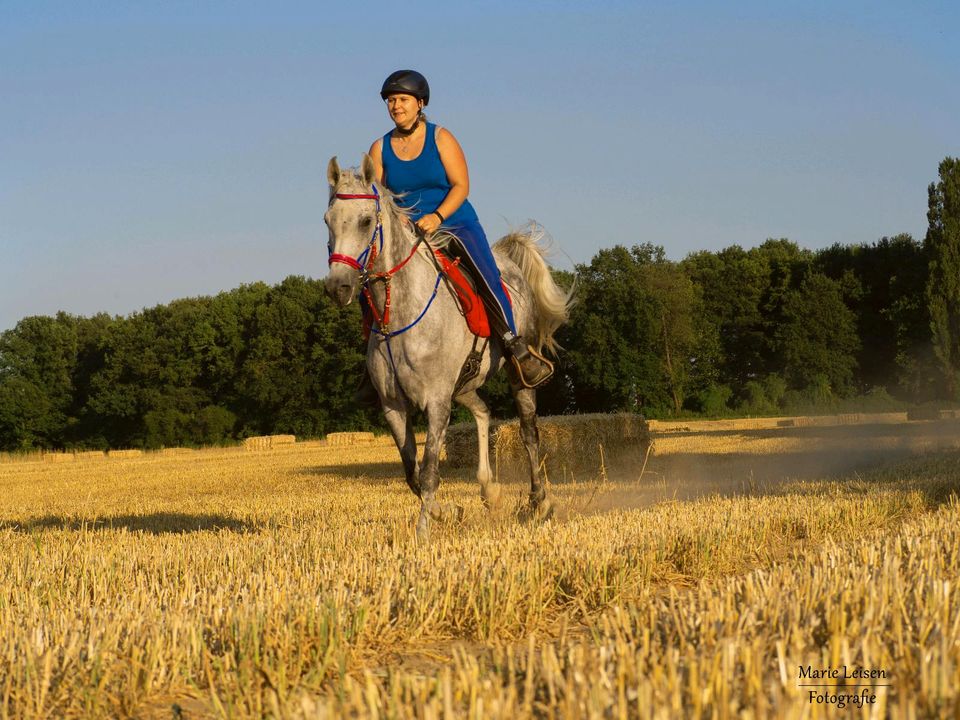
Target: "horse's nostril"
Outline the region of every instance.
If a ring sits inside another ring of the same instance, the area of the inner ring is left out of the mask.
[[[352,301],[353,289],[351,285],[347,284],[341,284],[336,290],[336,294],[337,300],[341,306],[346,306]]]

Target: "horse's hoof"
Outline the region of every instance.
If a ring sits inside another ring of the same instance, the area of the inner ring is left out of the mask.
[[[431,520],[438,522],[445,523],[451,522],[457,524],[461,524],[465,516],[465,511],[462,505],[454,504],[444,504],[434,503],[428,510]]]
[[[418,522],[416,528],[416,538],[418,543],[424,545],[429,544],[430,536],[429,525],[424,522]]]
[[[520,522],[527,523],[542,522],[547,520],[554,516],[554,507],[552,502],[548,497],[536,505],[528,504],[520,509],[517,516]]]
[[[492,510],[500,505],[501,495],[501,485],[498,483],[489,483],[481,486],[481,498],[484,505],[488,510]]]
[[[539,520],[544,521],[551,519],[554,515],[555,511],[555,507],[550,499],[546,499],[537,509],[537,512]]]
[[[445,518],[445,513],[441,504],[435,501],[426,503],[426,510],[432,520],[442,522]]]

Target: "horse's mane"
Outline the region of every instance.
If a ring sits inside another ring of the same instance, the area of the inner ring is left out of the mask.
[[[400,205],[396,200],[403,197],[404,193],[395,193],[381,183],[375,181],[374,185],[380,197],[381,211],[390,217],[392,232],[391,241],[398,241],[409,240],[408,233],[404,233],[404,229],[413,213],[412,209]],[[362,181],[359,170],[355,168],[350,168],[343,170],[336,189],[330,192],[345,192],[366,193],[370,190]],[[436,249],[446,248],[456,237],[442,228],[428,238],[429,246]]]

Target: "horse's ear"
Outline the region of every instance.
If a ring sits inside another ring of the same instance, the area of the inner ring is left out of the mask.
[[[339,181],[341,173],[336,156],[333,156],[328,163],[327,174],[328,183],[329,183],[331,187],[335,187]]]
[[[361,172],[363,184],[368,186],[373,184],[376,177],[376,171],[372,158],[365,152],[362,157],[361,166]]]

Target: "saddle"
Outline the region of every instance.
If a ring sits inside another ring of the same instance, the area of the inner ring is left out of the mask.
[[[471,332],[476,336],[488,339],[491,335],[491,330],[487,310],[476,289],[475,281],[460,265],[460,257],[452,257],[439,248],[433,251],[441,267],[460,304],[463,315]],[[512,307],[512,298],[506,286],[501,279],[500,281],[508,300]]]

